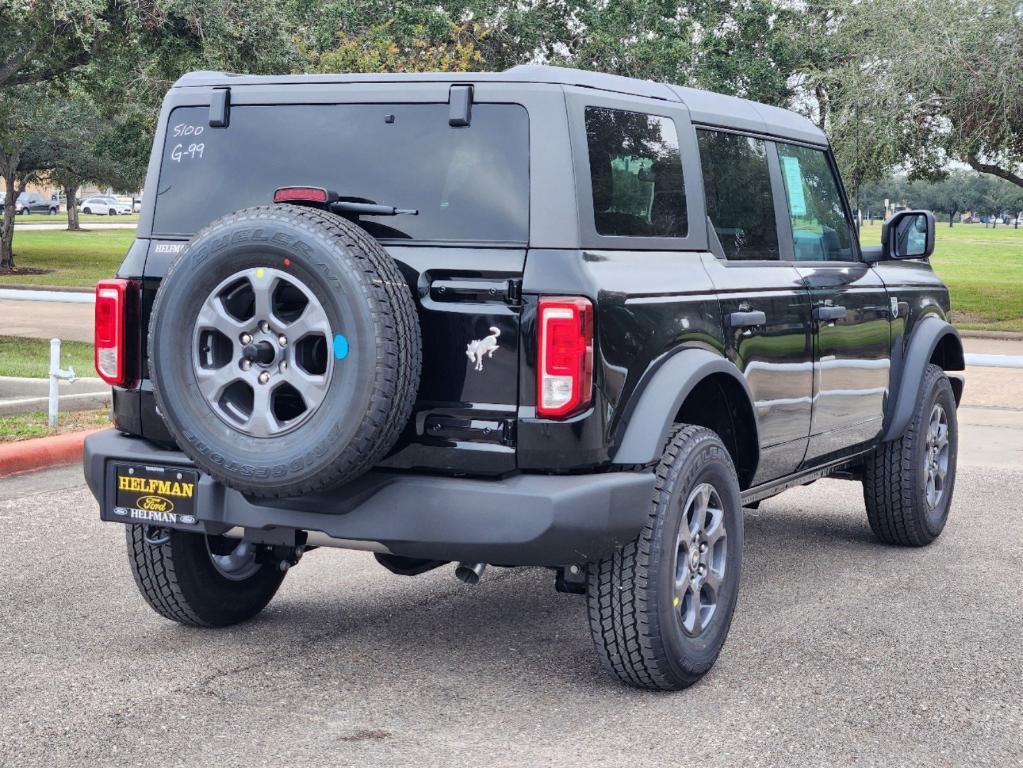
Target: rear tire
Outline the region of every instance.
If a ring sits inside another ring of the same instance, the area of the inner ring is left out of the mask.
[[[946,523],[954,488],[957,457],[957,423],[955,398],[948,378],[940,367],[932,364],[925,369],[915,409],[905,432],[899,439],[880,444],[866,463],[863,484],[868,521],[874,534],[885,543],[917,547],[929,544],[939,536]]]
[[[740,491],[733,463],[719,436],[705,428],[684,425],[671,439],[656,470],[657,480],[647,523],[636,540],[588,568],[587,603],[593,641],[605,667],[626,684],[654,690],[680,690],[697,682],[714,664],[727,636],[737,597],[741,571],[743,528]]]
[[[206,535],[179,531],[169,531],[165,543],[151,544],[145,540],[147,525],[131,525],[126,527],[127,554],[138,589],[151,608],[166,618],[187,626],[200,627],[223,627],[243,622],[257,615],[270,601],[280,586],[285,574],[270,563],[261,564],[254,562],[238,573],[239,578],[228,578],[214,565]]]

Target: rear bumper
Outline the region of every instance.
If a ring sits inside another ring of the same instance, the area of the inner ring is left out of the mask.
[[[284,533],[291,531],[316,531],[351,543],[353,548],[368,548],[414,558],[483,562],[499,565],[567,565],[596,560],[636,537],[646,520],[655,480],[650,472],[627,472],[581,475],[519,474],[499,481],[373,471],[349,484],[328,492],[284,500],[251,499],[201,473],[196,498],[197,523],[179,529],[217,534],[236,527]],[[123,462],[189,467],[194,466],[182,452],[161,449],[142,439],[126,436],[113,429],[86,437],[83,469],[89,486],[100,505],[102,520],[124,522],[112,512],[114,463]]]

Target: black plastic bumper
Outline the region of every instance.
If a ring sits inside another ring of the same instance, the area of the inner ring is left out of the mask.
[[[505,565],[565,565],[595,560],[636,537],[645,522],[654,485],[653,473],[627,472],[581,475],[520,474],[499,481],[373,471],[341,488],[299,498],[279,500],[250,499],[201,473],[196,496],[196,523],[179,529],[219,534],[230,528],[318,531],[328,536],[403,556],[439,560],[457,560]],[[125,522],[113,513],[114,463],[123,462],[192,467],[190,460],[181,452],[164,450],[144,440],[109,429],[85,438],[84,469],[88,485],[99,502],[102,520]]]

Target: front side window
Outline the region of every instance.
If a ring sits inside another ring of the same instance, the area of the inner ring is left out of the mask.
[[[698,141],[703,172],[707,213],[713,231],[711,248],[730,260],[778,260],[780,256],[779,245],[766,146],[761,140],[730,133],[699,130]]]
[[[687,233],[687,213],[678,137],[673,120],[668,118],[615,109],[586,107],[585,120],[593,202],[595,229],[599,235],[637,237],[685,237]]]
[[[848,219],[835,176],[824,151],[779,142],[777,147],[793,235],[794,254],[796,261],[846,261],[857,260],[851,249],[851,223]]]

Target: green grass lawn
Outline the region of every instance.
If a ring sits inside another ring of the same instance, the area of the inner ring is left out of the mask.
[[[16,225],[30,223],[67,224],[67,212],[61,212],[55,215],[41,214],[17,215],[15,221]],[[79,219],[81,223],[101,222],[122,223],[134,223],[138,221],[138,214],[120,215],[115,216],[92,214],[87,215],[79,213]]]
[[[110,415],[107,409],[71,412],[58,412],[57,429],[51,432],[48,426],[48,415],[44,412],[34,412],[29,414],[0,417],[0,442],[10,442],[63,433],[96,429],[110,424]]]
[[[113,276],[135,238],[135,231],[118,229],[71,232],[60,230],[32,231],[16,228],[14,238],[15,265],[19,269],[29,270],[29,273],[0,273],[0,285],[51,286],[92,288],[98,280]],[[31,270],[48,270],[34,275]]]
[[[959,328],[1023,332],[1023,228],[999,227],[993,229],[977,224],[956,224],[952,229],[939,221],[936,228],[936,248],[930,264],[949,287],[954,319]],[[880,237],[880,224],[862,226],[861,241],[865,244],[878,244]]]
[[[47,378],[49,369],[50,342],[45,339],[33,339],[9,336],[0,336],[0,376],[12,376],[38,378]],[[61,368],[66,369],[72,367],[78,376],[95,376],[93,345],[85,342],[63,341],[61,345]]]

